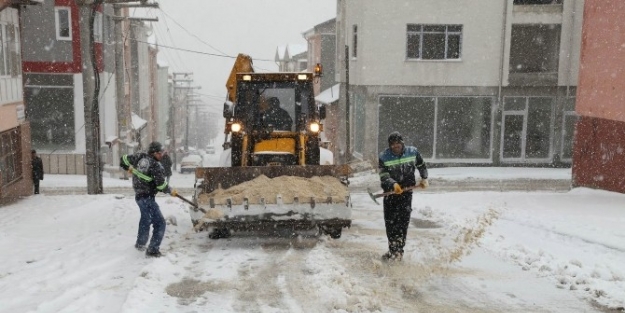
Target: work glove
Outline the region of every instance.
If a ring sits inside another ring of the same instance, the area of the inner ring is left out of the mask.
[[[401,187],[398,183],[395,183],[393,186],[393,187],[395,194],[402,194],[403,192],[402,188]]]
[[[127,171],[129,175],[133,175],[133,169],[135,169],[131,166],[129,166]]]
[[[419,185],[424,189],[426,189],[429,185],[428,180],[426,179],[421,179],[420,183]]]
[[[170,193],[172,197],[177,197],[178,193],[176,189],[172,189]]]

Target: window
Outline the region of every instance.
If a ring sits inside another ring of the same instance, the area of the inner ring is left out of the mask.
[[[551,156],[552,115],[554,99],[550,97],[505,97],[504,102],[502,138],[502,158],[504,159],[521,161],[529,159],[539,159],[548,160]]]
[[[516,24],[512,26],[511,34],[510,57],[510,73],[555,73],[558,71],[560,40],[561,26],[556,24],[546,24],[530,25]]]
[[[388,146],[386,139],[390,132],[396,130],[403,134],[405,143],[417,147],[424,158],[439,160],[455,160],[469,162],[477,160],[486,160],[491,158],[492,109],[493,97],[416,97],[385,96],[380,97],[379,146],[380,152]]]
[[[22,177],[21,138],[21,134],[19,128],[16,128],[0,133],[0,182],[2,186],[5,186],[19,178]]]
[[[0,76],[4,76],[8,75],[9,69],[8,71],[9,66],[8,53],[8,48],[6,36],[6,25],[2,24],[0,24]]]
[[[352,51],[352,56],[353,58],[357,58],[357,54],[358,50],[357,51],[358,43],[358,27],[357,25],[353,25],[353,32]]]
[[[362,157],[365,147],[366,136],[365,132],[366,128],[366,113],[365,109],[366,101],[366,96],[361,93],[353,93],[351,96],[351,103],[353,103],[353,130],[354,140],[353,149],[355,154],[360,154],[360,157]]]
[[[0,76],[17,76],[21,74],[21,63],[18,46],[18,30],[16,25],[10,24],[0,24]]]
[[[565,98],[565,102],[562,120],[563,128],[562,134],[561,159],[564,160],[572,160],[573,148],[575,129],[575,125],[578,119],[578,117],[575,111],[575,97]]]
[[[26,74],[26,80],[27,82],[24,87],[24,102],[28,104],[26,107],[26,114],[29,118],[31,125],[31,140],[33,148],[45,150],[74,150],[76,147],[75,111],[74,104],[74,88],[72,75],[50,74]]]
[[[435,25],[407,24],[407,48],[406,55],[407,59],[435,60],[460,59],[461,53],[462,25]]]
[[[72,40],[71,27],[71,21],[70,8],[60,7],[55,7],[55,14],[56,18],[55,22],[56,30],[56,36],[57,40]]]

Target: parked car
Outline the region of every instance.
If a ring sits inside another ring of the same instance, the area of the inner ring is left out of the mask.
[[[195,172],[195,168],[203,166],[202,162],[203,160],[201,156],[197,155],[190,155],[183,157],[180,164],[180,173],[187,173],[185,172],[193,173]]]
[[[208,145],[205,150],[207,154],[215,154],[215,147],[212,145]]]

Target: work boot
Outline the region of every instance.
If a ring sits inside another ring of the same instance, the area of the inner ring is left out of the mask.
[[[135,244],[135,248],[139,251],[145,251],[146,248],[145,245]]]
[[[157,258],[162,256],[161,252],[158,250],[151,250],[147,249],[145,255],[146,253],[146,257],[150,257]]]
[[[386,262],[393,261],[398,262],[402,260],[403,254],[404,253],[398,252],[393,252],[391,253],[390,251],[382,255],[382,260]]]

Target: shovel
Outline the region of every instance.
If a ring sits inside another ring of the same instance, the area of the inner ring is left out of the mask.
[[[369,195],[373,201],[377,204],[379,204],[379,201],[378,203],[377,198],[393,194],[395,194],[395,192],[393,191],[385,192],[377,194],[373,194],[370,190],[369,187],[367,190]],[[424,188],[420,185],[415,185],[417,186],[412,186],[404,188],[403,187],[403,192],[411,190],[418,188]]]
[[[179,194],[177,194],[176,197],[180,199],[194,207],[196,209],[197,209],[206,214],[207,213],[206,210],[205,210],[201,208],[195,203],[191,201]]]

